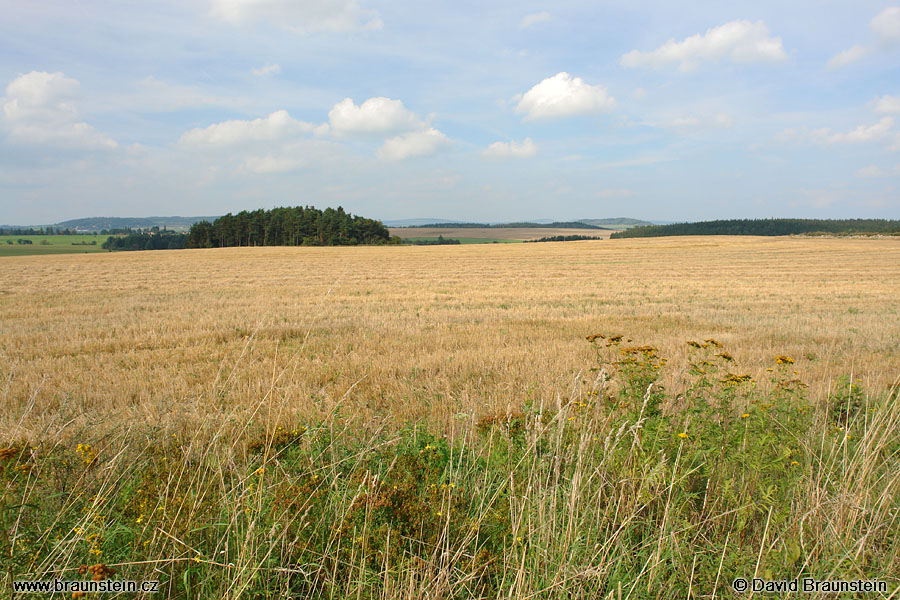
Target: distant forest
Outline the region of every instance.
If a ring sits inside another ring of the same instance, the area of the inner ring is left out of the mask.
[[[311,207],[281,207],[268,210],[242,211],[234,215],[230,213],[216,219],[211,223],[205,220],[193,224],[188,232],[187,248],[246,246],[322,246],[400,243],[392,239],[386,227],[379,221],[349,214],[340,207],[321,210]]]
[[[497,224],[481,223],[449,223],[439,223],[411,226],[415,228],[521,228],[557,228],[580,229],[593,229],[604,230],[608,228],[581,222],[560,222],[546,223],[518,222]]]
[[[457,239],[445,238],[440,234],[437,239],[426,239],[422,240],[412,239],[402,239],[402,245],[424,245],[428,246],[435,245],[461,245],[461,240]]]
[[[640,226],[612,233],[610,238],[626,238],[701,235],[737,235],[778,236],[800,234],[832,234],[836,235],[869,234],[900,234],[900,221],[880,219],[849,219],[831,220],[809,219],[736,219],[662,225]]]
[[[526,242],[561,242],[572,241],[595,240],[603,239],[594,236],[576,235],[556,235],[558,236],[541,237],[543,238],[532,240],[523,240]]]

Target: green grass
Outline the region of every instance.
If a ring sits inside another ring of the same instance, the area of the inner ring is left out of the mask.
[[[109,236],[103,235],[5,235],[0,237],[0,257],[7,256],[18,256],[79,253],[104,252],[101,246]],[[33,244],[18,244],[17,239],[24,239],[31,240]],[[89,245],[94,241],[97,245]]]
[[[122,430],[94,438],[86,428],[77,447],[49,442],[33,448],[11,439],[0,455],[0,550],[12,578],[76,578],[79,566],[104,564],[116,569],[116,578],[160,579],[166,598],[263,598],[281,595],[300,598],[648,598],[727,597],[734,577],[864,579],[879,578],[895,589],[900,568],[900,410],[895,395],[869,396],[847,378],[832,398],[813,403],[794,373],[790,357],[775,357],[769,381],[751,381],[714,339],[695,343],[695,357],[676,390],[664,390],[658,380],[666,362],[652,346],[627,346],[621,336],[591,336],[598,361],[557,398],[472,422],[465,434],[450,438],[432,423],[390,427],[358,422],[338,411],[329,420],[265,429],[248,416],[233,435],[212,424],[184,439],[169,433]]]

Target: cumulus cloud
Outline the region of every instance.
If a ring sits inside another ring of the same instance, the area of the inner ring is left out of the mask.
[[[892,6],[885,9],[870,21],[870,27],[877,37],[880,44],[887,45],[892,45],[900,43],[900,6]]]
[[[840,52],[830,59],[828,63],[828,68],[839,68],[855,62],[879,49],[890,48],[900,43],[900,5],[886,8],[871,20],[869,26],[876,38],[874,43],[869,45],[855,45]]]
[[[860,169],[855,172],[855,176],[859,178],[876,178],[883,177],[887,175],[880,167],[873,165],[867,166]]]
[[[515,109],[516,114],[525,114],[524,121],[564,117],[611,111],[615,105],[615,101],[602,86],[588,84],[580,77],[572,77],[566,72],[560,72],[555,76],[545,79],[533,87],[522,96]]]
[[[715,128],[728,128],[732,127],[734,123],[732,118],[729,115],[722,113],[703,117],[693,116],[684,116],[660,123],[657,126],[683,131],[708,129]]]
[[[359,106],[355,105],[352,99],[346,98],[334,105],[328,114],[329,118],[328,127],[319,131],[323,133],[329,131],[336,136],[357,135],[370,135],[389,134],[426,129],[426,123],[406,108],[400,100],[395,100],[384,97],[374,97],[365,101]]]
[[[850,131],[845,133],[833,132],[828,128],[820,129],[813,132],[813,136],[826,142],[834,144],[847,143],[857,143],[868,142],[883,139],[888,136],[894,124],[894,119],[890,117],[884,117],[876,124],[869,126],[861,125]]]
[[[378,158],[385,160],[394,161],[410,158],[429,156],[448,148],[452,143],[443,133],[434,128],[429,128],[422,131],[416,131],[393,137],[385,141],[377,153]]]
[[[266,21],[297,33],[303,34],[321,32],[349,32],[363,30],[381,29],[383,23],[377,11],[362,9],[355,0],[316,0],[315,2],[291,0],[212,0],[212,13],[218,18],[236,25],[261,21]]]
[[[539,23],[548,21],[552,19],[552,16],[547,11],[540,11],[542,12],[532,13],[527,15],[520,20],[519,29],[525,29],[531,27]]]
[[[231,120],[213,124],[205,128],[192,129],[181,136],[179,144],[183,146],[199,148],[224,148],[233,147],[255,142],[272,142],[283,141],[312,131],[314,125],[293,119],[285,110],[278,110],[265,117],[252,120]]]
[[[263,77],[273,75],[280,73],[281,69],[280,65],[276,64],[272,64],[268,65],[265,65],[261,67],[252,69],[252,75],[259,77]]]
[[[13,79],[6,87],[6,96],[0,100],[3,107],[3,127],[7,130],[9,141],[24,145],[34,145],[85,150],[96,149],[112,149],[117,147],[116,142],[86,123],[79,120],[79,113],[74,103],[80,86],[79,81],[67,77],[61,72],[52,73],[33,71]]]
[[[498,159],[507,158],[529,158],[535,156],[538,148],[531,138],[525,138],[520,144],[513,141],[507,142],[498,141],[491,144],[481,154],[486,158]]]
[[[855,45],[840,52],[830,59],[827,64],[828,68],[833,69],[840,68],[857,61],[871,53],[871,48],[859,45]]]
[[[876,112],[884,114],[900,114],[900,96],[883,95],[882,97],[877,100],[875,107]]]
[[[636,195],[634,191],[629,189],[603,189],[595,192],[594,196],[601,199],[633,197]]]
[[[650,67],[657,68],[678,62],[681,70],[689,70],[696,67],[702,61],[714,62],[725,60],[737,63],[753,63],[784,61],[787,57],[780,37],[770,36],[768,28],[763,21],[752,22],[744,20],[736,20],[708,30],[703,34],[696,34],[681,41],[670,40],[655,50],[646,52],[633,50],[623,55],[620,62],[624,67]]]
[[[297,170],[306,166],[307,161],[301,157],[270,155],[263,156],[249,156],[243,162],[243,169],[250,172],[258,174],[281,173],[293,171]]]
[[[781,142],[789,142],[806,141],[824,144],[850,144],[863,143],[889,139],[894,136],[896,140],[897,134],[893,132],[894,121],[893,117],[884,117],[877,123],[869,126],[861,125],[848,132],[836,132],[829,128],[822,128],[811,131],[807,130],[789,129],[778,134],[775,139]]]

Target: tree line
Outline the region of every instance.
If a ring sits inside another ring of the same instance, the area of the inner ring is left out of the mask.
[[[399,243],[399,239],[392,239],[387,228],[379,221],[349,214],[342,207],[320,210],[309,206],[299,207],[281,207],[268,210],[242,211],[234,215],[230,213],[212,221],[200,221],[192,225],[188,234],[187,248],[246,246],[321,246]]]
[[[486,223],[464,222],[439,223],[409,226],[409,228],[517,228],[557,228],[580,229],[592,229],[605,230],[610,228],[579,222],[555,222],[549,223],[517,222],[494,224]]]
[[[613,233],[610,238],[627,238],[698,235],[740,235],[777,236],[803,234],[833,234],[840,235],[863,234],[900,234],[900,221],[881,219],[733,219],[663,225],[640,226]]]
[[[531,240],[525,240],[525,242],[558,242],[573,241],[594,240],[603,239],[595,236],[575,235],[559,235],[553,236],[543,237],[539,239]]]

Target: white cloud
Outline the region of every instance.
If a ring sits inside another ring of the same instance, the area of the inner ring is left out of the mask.
[[[857,61],[871,53],[871,48],[859,45],[855,45],[842,51],[830,59],[827,64],[828,68],[833,69],[842,67]]]
[[[890,117],[884,117],[877,123],[870,126],[860,125],[853,130],[846,133],[836,133],[827,128],[816,130],[812,132],[814,138],[818,138],[825,142],[833,144],[848,143],[858,143],[874,141],[887,137],[894,124],[894,119]]]
[[[61,72],[53,73],[33,71],[13,80],[6,88],[6,96],[2,99],[3,113],[3,127],[8,131],[8,140],[25,145],[38,145],[85,150],[92,149],[114,149],[118,144],[108,136],[97,131],[87,123],[79,121],[79,114],[74,102],[80,85],[77,80],[65,77]]]
[[[856,61],[870,54],[878,48],[883,49],[891,47],[900,43],[900,5],[886,8],[870,21],[870,28],[876,36],[876,41],[874,45],[855,45],[835,55],[828,63],[828,68],[839,68]]]
[[[329,127],[320,131],[323,132],[329,130],[337,136],[362,134],[367,135],[390,134],[424,129],[427,125],[412,112],[405,108],[402,101],[390,99],[385,97],[375,97],[367,100],[357,107],[351,98],[346,98],[333,106],[329,113]]]
[[[219,18],[236,25],[263,20],[300,34],[323,32],[347,32],[364,30],[381,29],[383,23],[377,11],[362,9],[355,0],[318,0],[314,1],[292,0],[212,0],[212,13]]]
[[[872,165],[864,167],[855,172],[855,176],[859,178],[876,178],[883,177],[887,175],[880,167]]]
[[[900,42],[900,6],[893,6],[885,9],[870,21],[870,28],[875,32],[878,37],[879,42],[885,45],[892,45]]]
[[[810,131],[809,130],[787,129],[775,136],[775,140],[779,142],[787,142],[808,141],[823,144],[851,144],[877,141],[890,138],[895,120],[891,117],[884,117],[878,123],[869,126],[861,125],[848,132],[836,132],[829,128],[822,128]],[[900,136],[894,133],[895,139]]]
[[[605,190],[600,190],[595,193],[595,197],[600,199],[617,198],[633,197],[637,194],[632,190],[626,189],[603,189]]]
[[[275,142],[293,138],[313,130],[313,125],[293,119],[285,110],[278,110],[265,117],[252,120],[232,120],[213,124],[205,128],[192,129],[181,136],[179,145],[191,147],[220,148],[233,147],[255,142]]]
[[[900,114],[900,96],[883,95],[877,102],[875,106],[875,111],[884,114]]]
[[[719,113],[706,117],[688,116],[676,118],[665,122],[659,123],[659,126],[683,131],[716,128],[729,128],[733,126],[733,120],[730,116],[723,113]]]
[[[452,142],[441,132],[431,127],[422,131],[416,131],[387,139],[377,153],[378,158],[385,160],[401,160],[409,158],[429,156],[449,147]]]
[[[549,118],[565,117],[610,111],[615,106],[615,101],[602,86],[588,84],[580,77],[573,78],[566,72],[560,72],[555,76],[545,79],[533,87],[520,98],[515,110],[516,114],[525,114],[525,121]]]
[[[783,61],[787,57],[780,37],[770,37],[768,28],[763,21],[752,22],[744,20],[736,20],[708,30],[703,35],[696,34],[681,41],[670,40],[655,50],[647,52],[634,50],[623,55],[620,62],[624,67],[662,67],[672,63],[679,63],[681,70],[690,70],[703,61],[715,62],[722,60],[729,60],[736,63],[754,63]]]
[[[306,166],[307,161],[300,157],[270,155],[264,156],[251,156],[246,158],[243,163],[244,170],[259,174],[280,173],[294,171]]]
[[[482,156],[486,158],[502,159],[503,158],[529,158],[536,155],[538,148],[531,138],[525,138],[520,144],[513,141],[507,142],[498,141],[491,144],[482,152]]]
[[[525,29],[533,26],[539,23],[548,21],[552,19],[552,15],[545,11],[529,14],[523,17],[519,25],[519,29]]]
[[[259,77],[263,77],[273,75],[280,73],[281,69],[280,65],[276,64],[272,64],[268,65],[265,65],[261,67],[252,69],[252,75]]]

